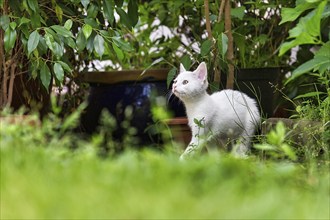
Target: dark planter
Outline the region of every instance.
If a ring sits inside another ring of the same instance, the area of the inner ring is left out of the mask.
[[[238,69],[235,73],[235,80],[234,89],[239,90],[245,93],[252,98],[256,100],[261,110],[262,116],[266,118],[274,116],[276,114],[277,106],[276,106],[279,95],[274,86],[280,85],[284,75],[282,68],[278,68],[260,68]],[[222,77],[222,84],[225,85],[226,77]]]
[[[122,137],[125,131],[120,125],[125,119],[124,112],[127,106],[132,106],[132,118],[130,121],[130,125],[138,130],[136,136],[139,139],[141,144],[149,144],[155,140],[148,135],[145,131],[146,128],[153,123],[151,112],[151,107],[156,96],[167,96],[169,92],[166,83],[168,69],[161,69],[159,70],[151,70],[147,71],[141,76],[142,71],[121,71],[99,72],[90,72],[83,74],[81,78],[83,82],[88,82],[90,85],[87,110],[82,114],[81,121],[81,128],[88,133],[92,133],[96,131],[100,123],[100,116],[103,109],[107,109],[117,120],[117,128],[113,134],[114,138],[121,140]],[[184,115],[184,110],[182,105],[179,105],[172,97],[169,101],[169,109],[174,111],[176,116]]]
[[[189,126],[187,117],[176,117],[166,121],[167,126],[170,128],[173,140],[176,142],[182,143],[184,148],[190,143],[191,139],[191,131]]]

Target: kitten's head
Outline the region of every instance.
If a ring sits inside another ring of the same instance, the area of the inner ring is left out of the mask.
[[[188,100],[195,97],[205,93],[206,90],[208,86],[207,75],[207,69],[206,65],[203,61],[194,72],[190,72],[192,71],[187,71],[181,63],[180,66],[180,72],[179,74],[173,82],[172,91],[177,97],[183,101]]]

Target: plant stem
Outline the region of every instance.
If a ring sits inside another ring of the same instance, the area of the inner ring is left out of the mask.
[[[234,66],[233,43],[233,39],[231,27],[231,9],[230,0],[226,0],[225,9],[225,31],[228,38],[228,49],[227,53],[228,67],[228,75],[226,87],[228,89],[233,89],[234,85]]]
[[[218,17],[217,22],[220,23],[222,19],[225,5],[226,1],[227,0],[221,0],[221,4],[220,4]]]
[[[210,19],[209,14],[209,0],[204,0],[204,8],[206,23],[206,28],[208,35],[208,39],[213,40],[212,32],[211,27]]]
[[[1,92],[0,97],[0,107],[1,109],[6,106],[7,100],[7,79],[8,81],[7,73],[8,73],[7,69],[5,52],[4,47],[4,33],[1,27],[0,34],[1,41],[0,44],[0,72],[1,76],[0,77],[1,81],[0,82],[2,84],[2,88],[0,91]],[[3,4],[1,8],[0,9],[0,14],[5,15],[9,14],[8,13],[9,3],[8,5],[8,0],[4,0],[2,4]]]

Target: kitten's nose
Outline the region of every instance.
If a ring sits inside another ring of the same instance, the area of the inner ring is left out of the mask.
[[[173,93],[176,89],[176,85],[173,85],[172,87],[172,91]]]

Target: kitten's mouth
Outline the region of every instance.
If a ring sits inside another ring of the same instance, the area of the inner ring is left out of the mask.
[[[172,93],[176,95],[179,94],[180,94],[176,89],[172,89]]]
[[[186,93],[177,91],[178,90],[173,90],[173,94],[177,96],[178,97],[182,97],[186,95]]]
[[[175,89],[174,89],[172,90],[173,94],[178,95],[182,94]]]

